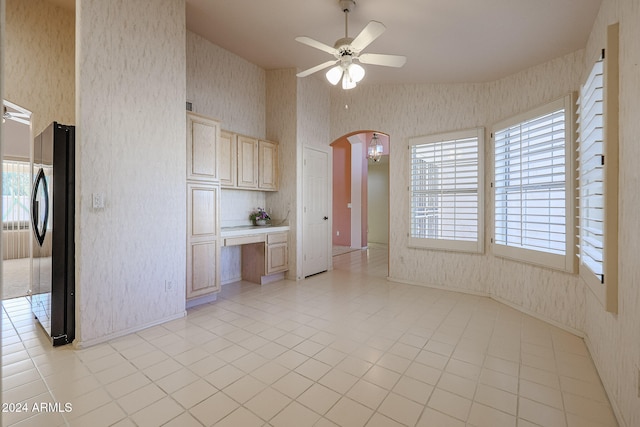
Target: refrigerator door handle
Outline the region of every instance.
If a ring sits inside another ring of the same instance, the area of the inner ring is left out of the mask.
[[[48,187],[43,168],[40,168],[36,176],[32,192],[32,198],[31,202],[32,206],[32,222],[34,234],[40,246],[43,245],[46,235],[49,211],[49,200]],[[40,215],[40,202],[38,199],[38,192],[42,190],[44,207],[44,217],[42,223],[39,223]]]

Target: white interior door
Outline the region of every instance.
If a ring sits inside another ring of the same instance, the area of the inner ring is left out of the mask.
[[[329,266],[330,236],[330,224],[329,215],[330,211],[329,190],[329,153],[311,148],[305,148],[303,156],[303,277],[305,277],[328,270]]]

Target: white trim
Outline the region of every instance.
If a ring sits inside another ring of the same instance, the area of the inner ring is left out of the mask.
[[[577,241],[574,229],[576,213],[575,192],[575,161],[574,148],[575,134],[574,130],[575,122],[575,104],[573,94],[569,94],[561,98],[510,118],[499,121],[492,126],[493,144],[493,160],[494,165],[493,178],[495,184],[496,173],[495,133],[523,122],[536,119],[564,108],[565,170],[565,221],[564,234],[565,238],[564,255],[549,253],[544,251],[501,244],[495,242],[496,226],[497,217],[496,213],[496,190],[494,185],[493,192],[493,207],[494,211],[492,249],[494,255],[522,262],[559,270],[570,273],[575,273],[577,269],[576,249]]]
[[[476,197],[476,240],[461,240],[441,238],[415,237],[411,235],[411,230],[413,219],[412,206],[413,201],[412,172],[409,173],[409,219],[410,229],[408,233],[408,248],[427,249],[473,253],[484,253],[484,232],[485,228],[484,219],[484,194],[485,190],[484,183],[485,168],[484,163],[485,143],[484,139],[485,133],[485,128],[479,127],[471,129],[461,130],[431,135],[413,137],[409,138],[409,148],[419,145],[453,142],[458,140],[475,139],[477,144],[477,172],[475,193]],[[410,152],[409,159],[409,167],[413,169],[413,156]]]

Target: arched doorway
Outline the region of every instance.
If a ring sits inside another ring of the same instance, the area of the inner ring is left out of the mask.
[[[382,132],[371,130],[362,130],[347,134],[335,140],[331,145],[333,149],[332,236],[333,254],[337,255],[367,248],[371,243],[388,245],[389,223],[389,136]],[[375,162],[367,158],[367,148],[375,133],[383,147],[382,156]]]

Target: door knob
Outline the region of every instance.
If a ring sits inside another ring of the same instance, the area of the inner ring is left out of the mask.
[[[323,220],[328,220],[328,218],[329,217],[325,216],[324,215]]]

